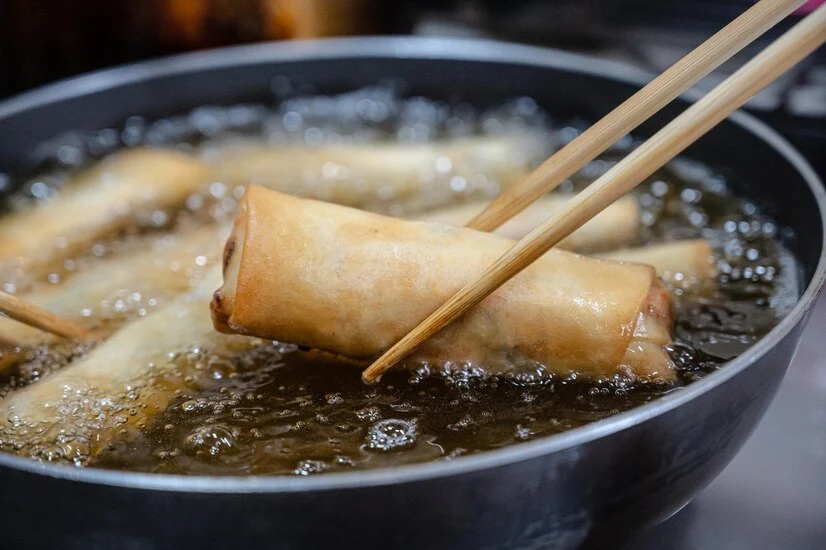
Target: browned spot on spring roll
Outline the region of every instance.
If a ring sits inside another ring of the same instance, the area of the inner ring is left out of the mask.
[[[470,282],[513,244],[510,240],[490,234],[434,223],[405,221],[320,202],[294,197],[252,186],[243,198],[228,248],[232,250],[224,269],[224,282],[212,302],[213,320],[217,330],[277,339],[360,359],[378,356],[460,288]],[[560,375],[597,379],[624,373],[647,379],[670,379],[675,374],[662,347],[669,343],[673,316],[667,291],[662,290],[652,267],[593,259],[554,250],[519,274],[462,318],[416,350],[410,360],[434,363],[467,362],[493,373],[540,365]],[[659,353],[641,353],[626,365],[623,360],[630,351],[653,344]]]

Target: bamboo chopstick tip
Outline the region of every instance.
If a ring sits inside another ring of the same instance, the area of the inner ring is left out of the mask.
[[[92,333],[85,328],[75,322],[58,316],[20,297],[0,291],[0,312],[11,319],[52,334],[74,340],[85,340],[92,339]]]
[[[379,383],[383,374],[387,369],[389,367],[383,367],[374,362],[373,364],[363,371],[361,376],[363,384],[372,385]]]

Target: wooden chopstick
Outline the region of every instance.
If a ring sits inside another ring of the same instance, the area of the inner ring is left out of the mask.
[[[550,157],[518,184],[506,191],[465,226],[482,231],[492,231],[520,212],[544,194],[552,190],[625,135],[708,74],[803,4],[806,0],[762,0],[756,4],[664,72],[564,147]]]
[[[90,335],[88,331],[75,323],[55,315],[25,300],[10,294],[0,291],[0,311],[10,318],[36,328],[68,339],[79,340],[89,339]]]
[[[782,36],[722,83],[672,121],[573,199],[568,207],[558,214],[553,215],[506,252],[475,281],[462,289],[386,352],[363,373],[363,380],[368,383],[375,382],[384,372],[441,329],[455,320],[533,262],[548,250],[678,154],[743,104],[756,93],[792,67],[826,41],[826,5],[823,5]]]

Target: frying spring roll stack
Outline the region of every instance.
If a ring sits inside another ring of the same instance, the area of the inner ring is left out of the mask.
[[[19,213],[0,218],[0,283],[14,283],[19,289],[46,276],[66,259],[99,239],[111,236],[135,221],[135,213],[176,208],[203,183],[218,179],[241,185],[256,181],[286,192],[344,204],[381,208],[403,199],[409,211],[443,205],[480,189],[489,196],[522,177],[533,159],[541,158],[547,146],[547,138],[537,133],[418,144],[395,143],[328,147],[249,145],[221,149],[215,166],[175,151],[155,149],[138,149],[119,153],[73,178],[55,199]]]
[[[172,352],[183,352],[198,347],[211,353],[231,356],[260,343],[246,338],[223,336],[215,333],[208,312],[209,295],[220,281],[220,270],[216,265],[193,289],[157,311],[124,327],[82,359],[39,381],[7,395],[0,403],[0,449],[46,460],[68,459],[84,461],[104,450],[112,441],[127,439],[142,423],[163,410],[186,383],[184,378],[191,373],[186,362],[181,363],[169,358]]]
[[[143,238],[134,254],[103,259],[93,267],[76,275],[60,285],[44,285],[22,296],[27,300],[62,317],[89,323],[135,313],[127,310],[140,308],[151,309],[149,299],[162,302],[172,296],[185,292],[204,275],[204,270],[220,258],[221,242],[228,232],[228,227],[206,226],[201,228],[184,230],[160,237],[152,235]],[[54,340],[54,336],[7,318],[0,318],[0,343],[29,345]]]
[[[35,266],[68,257],[100,238],[112,235],[133,221],[136,213],[156,209],[165,209],[177,206],[202,183],[208,181],[210,171],[206,164],[177,152],[165,150],[137,149],[117,154],[80,174],[66,184],[54,200],[39,204],[30,209],[0,218],[0,273],[5,281],[16,278],[8,271],[17,270],[32,276]]]
[[[536,132],[526,132],[520,134],[469,138],[425,143],[387,143],[314,147],[300,146],[274,146],[257,143],[222,147],[209,155],[214,162],[218,179],[236,185],[258,184],[281,192],[347,205],[386,210],[389,205],[403,201],[406,213],[450,204],[459,196],[493,196],[522,178],[531,167],[532,162],[545,157],[548,149],[548,137]]]
[[[220,332],[253,335],[303,345],[358,359],[372,359],[383,352],[460,288],[467,285],[514,242],[494,235],[440,224],[398,220],[348,208],[289,196],[254,186],[247,190],[224,254],[224,283],[215,293],[212,304],[213,322]],[[467,362],[495,373],[542,366],[563,377],[576,376],[594,380],[620,374],[639,379],[672,379],[675,373],[663,347],[669,343],[673,316],[670,297],[649,266],[593,259],[553,250],[499,289],[478,306],[416,350],[409,360],[428,363]]]
[[[639,207],[635,198],[628,196],[617,201],[557,245],[563,249],[581,252],[588,252],[613,249],[628,243],[637,237],[639,225]],[[498,228],[494,233],[510,239],[520,239],[544,221],[551,215],[560,211],[569,204],[573,197],[554,194],[540,199]],[[487,203],[475,202],[428,212],[415,218],[425,221],[436,222],[458,226],[464,226],[483,210]]]

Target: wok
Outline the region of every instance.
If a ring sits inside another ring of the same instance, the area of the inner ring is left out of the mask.
[[[724,468],[751,433],[772,398],[793,355],[811,307],[826,277],[824,238],[826,195],[813,170],[783,138],[749,115],[738,112],[689,149],[687,155],[739,175],[737,192],[751,197],[798,236],[786,243],[799,259],[802,296],[793,311],[763,339],[723,369],[686,388],[631,411],[556,436],[452,461],[306,478],[278,477],[214,478],[116,472],[37,463],[8,455],[0,456],[0,521],[3,547],[112,548],[312,548],[316,547],[549,548],[614,545],[631,531],[665,520],[688,502]],[[486,105],[525,94],[554,114],[577,114],[594,121],[633,92],[649,77],[625,66],[549,50],[479,41],[397,38],[366,38],[240,47],[163,59],[91,74],[43,88],[0,104],[0,169],[24,169],[37,145],[66,131],[99,129],[117,125],[131,114],[160,117],[203,105],[272,100],[271,83],[276,76],[310,84],[317,93],[338,93],[389,78],[406,82],[406,93]],[[686,106],[682,98],[643,126],[637,134],[649,135]]]

